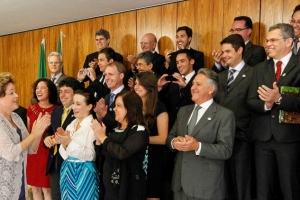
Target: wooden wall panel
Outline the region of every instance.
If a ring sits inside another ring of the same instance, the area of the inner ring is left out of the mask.
[[[136,34],[137,24],[136,15],[136,11],[130,11],[132,12],[123,13],[104,17],[104,23],[103,27],[109,31],[111,36],[111,42],[110,46],[117,52],[123,55],[124,59],[124,63],[128,70],[130,67],[130,65],[127,59],[127,55],[131,54],[136,51],[136,40],[137,42]]]
[[[161,37],[158,42],[158,46],[160,54],[164,55],[164,51],[167,49],[174,51],[176,48],[175,40],[176,36],[177,22],[177,15],[178,17],[177,8],[177,4],[170,4],[162,6],[161,23],[162,23],[161,36]]]
[[[191,47],[204,52],[205,56],[205,66],[208,67],[212,66],[213,62],[211,55],[212,50],[220,47],[219,42],[225,37],[229,35],[228,31],[235,16],[246,15],[252,18],[254,25],[253,34],[251,40],[257,44],[263,45],[268,28],[275,23],[284,22],[288,23],[294,7],[300,3],[300,0],[277,0],[276,3],[272,0],[254,0],[250,1],[246,0],[190,0],[186,1],[134,11],[102,17],[36,30],[0,37],[0,71],[10,71],[15,76],[17,81],[16,86],[20,105],[28,108],[32,92],[31,85],[37,78],[37,71],[39,58],[40,42],[44,37],[46,40],[46,56],[52,51],[57,51],[57,41],[61,29],[66,36],[63,40],[64,72],[68,75],[76,77],[78,70],[82,67],[87,54],[97,51],[95,44],[95,32],[100,28],[105,28],[111,33],[111,42],[110,46],[123,55],[126,66],[129,67],[127,59],[127,54],[135,54],[141,51],[139,43],[141,38],[145,33],[150,32],[154,33],[157,37],[158,41],[158,49],[161,54],[167,49],[176,50],[175,40],[177,27],[185,25],[192,27],[194,33]]]
[[[162,35],[162,20],[161,22],[162,16],[162,6],[159,6],[151,8],[143,9],[137,11],[137,28],[136,32],[137,32],[136,36],[137,36],[136,44],[137,48],[135,53],[134,51],[132,55],[136,55],[142,51],[140,47],[140,41],[144,34],[148,33],[152,33],[157,37],[157,41]],[[159,52],[157,47],[157,49],[155,50]]]

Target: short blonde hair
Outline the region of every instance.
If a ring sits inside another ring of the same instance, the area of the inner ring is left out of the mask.
[[[12,74],[8,72],[1,72],[0,75],[0,97],[4,97],[6,93],[5,93],[7,86],[9,83],[13,83],[14,85],[15,81],[15,80]]]

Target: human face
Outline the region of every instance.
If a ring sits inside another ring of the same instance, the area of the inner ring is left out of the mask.
[[[213,93],[215,89],[214,86],[209,86],[208,81],[209,80],[205,75],[201,74],[197,74],[193,81],[191,89],[192,99],[195,103],[199,105],[213,98]]]
[[[185,30],[181,30],[177,32],[176,35],[176,42],[178,49],[186,49],[188,48],[190,43],[192,39],[191,37],[188,37]]]
[[[152,66],[154,66],[150,63],[148,66],[147,63],[143,60],[145,59],[138,59],[136,65],[135,65],[137,69],[139,72],[152,71]]]
[[[291,50],[291,48],[293,40],[292,38],[284,39],[282,35],[282,33],[280,29],[276,29],[269,32],[268,32],[265,45],[266,45],[266,49],[269,57],[274,59],[279,60],[289,53]]]
[[[188,56],[184,53],[181,53],[177,55],[176,60],[177,67],[180,74],[185,76],[192,72],[193,70],[194,59],[189,60],[187,57]]]
[[[243,49],[241,46],[236,52],[235,50],[232,45],[232,44],[227,43],[223,43],[221,49],[222,47],[222,58],[225,62],[228,65],[233,68],[235,68],[242,60],[242,53]]]
[[[117,69],[118,68],[114,65],[112,66],[107,66],[107,68],[105,70],[105,81],[107,85],[107,86],[111,91],[112,92],[121,86],[123,81],[124,74],[119,72]]]
[[[37,98],[39,101],[48,100],[49,98],[49,90],[47,85],[46,82],[42,81],[40,81],[37,85],[36,90],[36,94]]]
[[[106,39],[104,36],[100,35],[96,35],[95,39],[96,45],[96,46],[98,49],[99,50],[100,50],[109,46],[110,40],[111,39]]]
[[[82,120],[90,114],[90,110],[92,109],[92,105],[91,104],[87,105],[85,97],[80,94],[75,94],[73,98],[73,104],[72,108],[74,113],[74,116],[81,121]]]
[[[147,97],[148,92],[144,86],[139,83],[141,82],[137,79],[136,79],[134,87],[134,90],[142,99]]]
[[[63,106],[67,108],[69,108],[73,103],[74,92],[72,88],[71,87],[63,86],[59,88],[59,94],[60,100]]]
[[[244,41],[248,41],[250,39],[250,35],[252,31],[252,29],[247,29],[245,25],[245,21],[243,20],[236,20],[238,21],[234,21],[232,24],[230,32],[232,34],[238,34],[242,36],[244,40]],[[241,29],[240,30],[240,31],[237,30]]]
[[[140,43],[142,51],[144,52],[149,51],[153,52],[154,51],[155,51],[156,44],[154,38],[147,34],[143,36]]]
[[[107,59],[105,54],[103,53],[99,54],[98,55],[98,65],[101,72],[105,72],[105,70],[108,64],[110,63]]]
[[[59,56],[52,56],[48,58],[48,64],[51,74],[55,76],[61,72],[62,64],[62,63]]]
[[[5,92],[5,96],[1,97],[0,98],[0,108],[3,109],[9,109],[10,113],[11,112],[18,108],[18,96],[15,91],[15,87],[13,83],[8,83]]]
[[[115,106],[113,110],[114,110],[115,114],[115,120],[121,124],[122,126],[120,127],[124,126],[127,126],[127,121],[126,117],[127,113],[127,109],[124,107],[123,98],[121,97],[117,97],[116,101],[115,102]]]
[[[294,29],[295,34],[295,38],[300,38],[300,11],[296,11],[293,15],[291,20],[290,21],[290,25],[292,25]]]

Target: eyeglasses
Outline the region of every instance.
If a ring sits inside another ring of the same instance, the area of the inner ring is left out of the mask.
[[[230,29],[229,32],[231,33],[236,32],[240,32],[244,30],[248,29],[250,28],[244,27],[246,28],[242,28]]]
[[[266,38],[265,43],[271,42],[269,43],[273,43],[281,39],[287,39],[285,38],[276,38],[278,39],[274,38],[270,38],[272,39],[267,39]]]
[[[140,45],[148,45],[153,42],[140,42]]]
[[[300,25],[300,20],[291,19],[290,22],[291,25],[294,25],[296,22],[296,24]]]

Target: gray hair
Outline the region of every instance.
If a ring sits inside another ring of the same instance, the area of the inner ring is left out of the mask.
[[[219,79],[217,73],[210,69],[205,68],[201,68],[197,73],[198,74],[202,74],[204,75],[209,79],[207,84],[209,85],[207,86],[214,86],[215,90],[213,94],[213,98],[215,96],[218,90],[219,83]]]
[[[276,24],[272,26],[269,28],[269,32],[274,30],[279,29],[281,30],[282,36],[284,39],[293,38],[294,38],[294,31],[293,27],[289,24],[285,23],[280,23]]]
[[[142,59],[144,60],[147,65],[151,64],[152,63],[153,65],[153,58],[154,56],[152,52],[150,51],[145,51],[147,52],[143,52],[139,54],[138,53],[137,60]]]
[[[58,52],[54,52],[56,51],[52,52],[48,55],[48,60],[51,58],[49,57],[56,56],[60,58],[60,62],[64,62],[63,61],[62,55]]]
[[[96,31],[95,36],[103,36],[106,40],[110,39],[110,33],[106,30],[104,29],[100,29]]]

